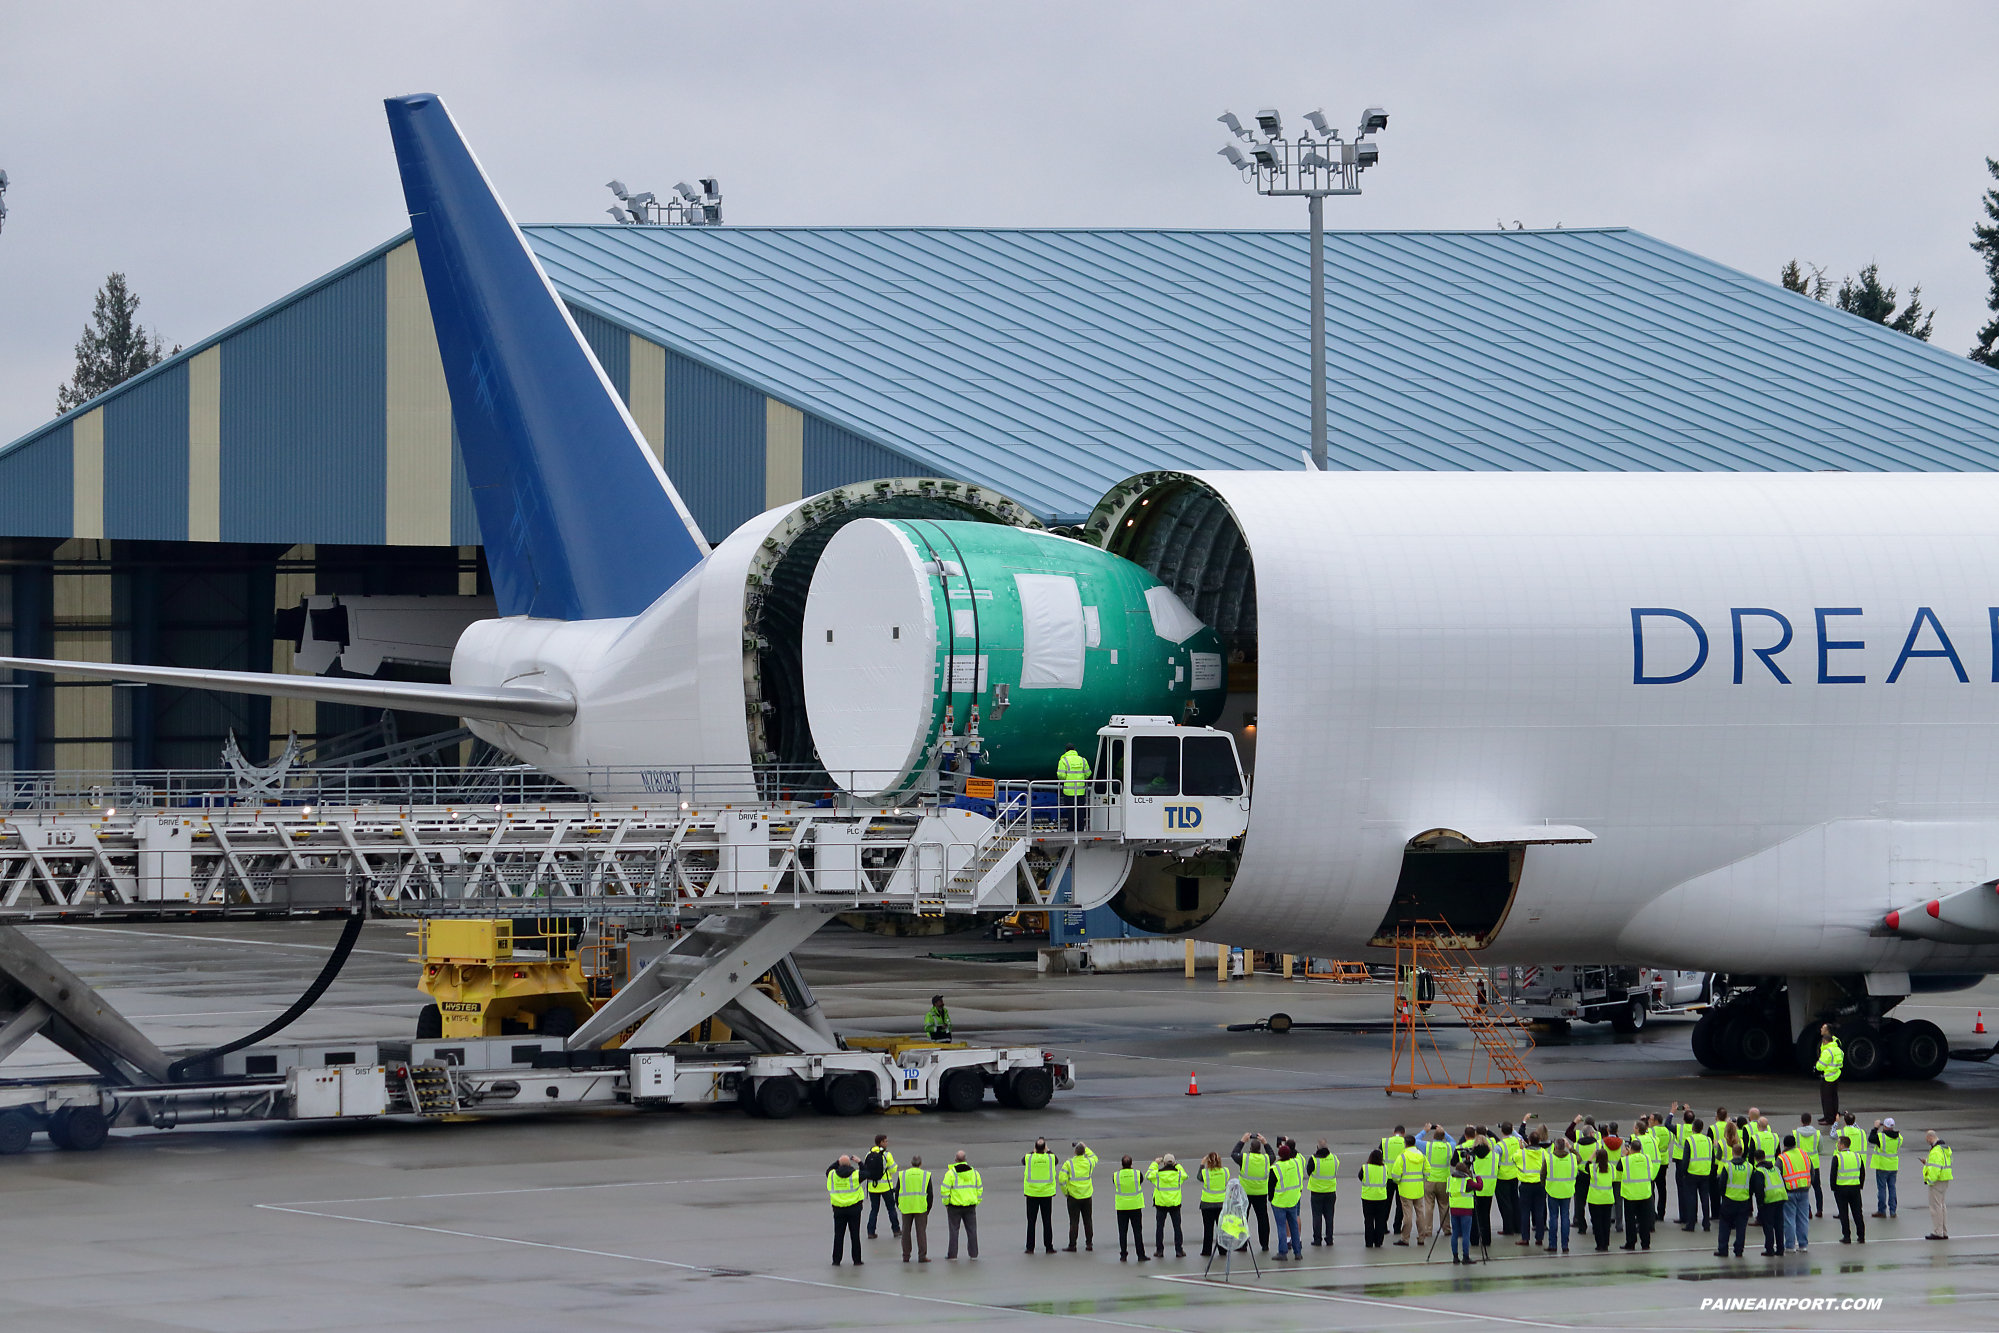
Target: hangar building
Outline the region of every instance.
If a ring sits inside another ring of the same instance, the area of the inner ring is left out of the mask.
[[[901,476],[953,477],[1006,493],[1052,524],[1080,523],[1111,484],[1149,468],[1301,468],[1307,431],[1307,239],[1295,232],[530,226],[527,235],[609,376],[711,541],[762,509],[857,480]],[[475,595],[483,590],[479,540],[414,247],[406,233],[0,450],[0,644],[23,655],[259,670],[289,670],[293,645],[280,612],[308,594]],[[1336,233],[1327,236],[1331,466],[1350,469],[1987,470],[1999,465],[1999,376],[1959,358],[1627,229]],[[230,730],[254,760],[288,732],[325,737],[364,725],[358,708],[22,675],[0,713],[0,760],[15,770],[212,767]]]

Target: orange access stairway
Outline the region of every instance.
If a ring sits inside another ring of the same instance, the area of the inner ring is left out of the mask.
[[[1486,973],[1444,920],[1432,919],[1405,922],[1394,937],[1398,984],[1387,1095],[1404,1092],[1414,1095],[1425,1089],[1505,1088],[1513,1092],[1544,1091],[1542,1083],[1531,1075],[1523,1056],[1534,1044],[1526,1025],[1488,985]],[[1430,1024],[1429,1011],[1437,1001],[1449,1006],[1473,1038],[1470,1051],[1445,1051]],[[1433,988],[1429,999],[1418,993],[1422,976],[1427,976]],[[1452,1060],[1464,1072],[1453,1074]]]

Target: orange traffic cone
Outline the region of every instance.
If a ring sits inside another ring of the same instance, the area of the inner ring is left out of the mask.
[[[1986,1030],[1982,1021],[1982,1011],[1978,1011],[1977,1020],[1974,1030],[1974,1034],[1985,1034]]]
[[[1197,1078],[1194,1071],[1190,1071],[1190,1080],[1186,1095],[1191,1096],[1196,1096],[1201,1095],[1199,1090]]]

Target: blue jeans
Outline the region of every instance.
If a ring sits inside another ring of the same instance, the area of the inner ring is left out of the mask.
[[[1875,1173],[1877,1189],[1877,1211],[1892,1217],[1896,1215],[1898,1202],[1897,1191],[1898,1170],[1880,1170]]]
[[[1302,1247],[1300,1239],[1300,1205],[1294,1204],[1289,1206],[1274,1206],[1270,1209],[1273,1215],[1277,1238],[1276,1253],[1281,1256],[1288,1247],[1295,1256],[1302,1257]]]
[[[1451,1215],[1451,1249],[1453,1257],[1470,1260],[1474,1241],[1474,1214],[1468,1211],[1463,1212],[1453,1211]]]
[[[869,1207],[867,1221],[867,1235],[872,1238],[876,1235],[877,1218],[885,1203],[892,1235],[900,1237],[901,1231],[896,1191],[881,1191],[869,1193]]]
[[[1548,1202],[1547,1243],[1550,1248],[1569,1249],[1572,1198],[1548,1198]]]
[[[1798,1250],[1807,1250],[1809,1245],[1809,1225],[1812,1209],[1812,1195],[1810,1187],[1806,1186],[1789,1192],[1784,1209],[1785,1225],[1784,1238],[1786,1246]]]

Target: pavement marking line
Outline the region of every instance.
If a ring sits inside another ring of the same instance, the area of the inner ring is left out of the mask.
[[[541,1187],[526,1187],[473,1191],[429,1193],[398,1196],[376,1196],[295,1201],[270,1205],[253,1205],[259,1207],[300,1207],[310,1204],[347,1204],[363,1202],[402,1201],[568,1191],[625,1188],[702,1183],[739,1183],[761,1181],[774,1181],[817,1178],[809,1173],[736,1177],[612,1182]]]
[[[1191,1275],[1155,1275],[1150,1280],[1179,1283],[1241,1293],[1252,1291],[1259,1295],[1272,1295],[1353,1304],[1408,1313],[1431,1315],[1453,1319],[1469,1319],[1518,1326],[1565,1330],[1583,1327],[1573,1323],[1557,1323],[1494,1315],[1371,1298],[1332,1295],[1328,1293],[1292,1290],[1263,1286],[1247,1288],[1207,1277]]]
[[[191,944],[220,943],[241,944],[262,947],[279,947],[331,952],[335,946],[290,942],[207,936],[182,936],[169,933],[137,930],[114,927],[93,927],[73,924],[39,923],[30,921],[21,923],[27,925],[44,925],[48,928],[106,933],[162,939]],[[409,962],[410,954],[406,952],[363,949],[356,947],[349,953],[399,958]]]
[[[863,1294],[1031,1318],[1049,1317],[1157,1333],[1197,1333],[1190,1330],[1076,1314],[1022,1310],[1014,1307],[839,1284],[833,1282],[752,1272],[720,1266],[683,1263],[662,1259],[460,1230],[315,1211],[308,1209],[257,1203],[254,1208],[316,1218],[367,1224],[589,1257],[632,1262],[720,1276],[737,1277],[853,1294]]]

